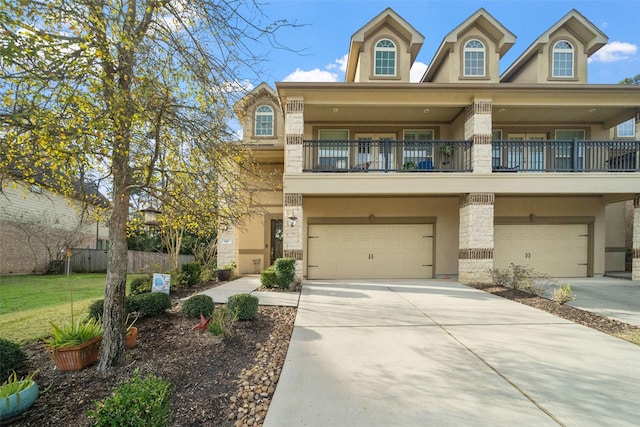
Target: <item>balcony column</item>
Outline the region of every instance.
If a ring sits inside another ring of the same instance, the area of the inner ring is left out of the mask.
[[[303,235],[304,227],[302,202],[303,198],[302,194],[298,193],[285,193],[284,198],[283,239],[283,257],[292,258],[296,259],[295,274],[297,280],[301,280],[303,273]]]
[[[466,284],[477,283],[492,283],[492,277],[494,242],[494,205],[495,197],[493,193],[469,193],[461,196],[460,203],[459,247],[459,281]]]
[[[289,98],[286,103],[285,130],[285,174],[296,173],[301,173],[303,169],[303,150],[304,128],[304,102],[303,98]]]
[[[473,141],[472,150],[472,165],[473,173],[487,174],[492,172],[492,149],[491,145],[492,139],[492,100],[474,100],[474,103],[466,108],[465,129],[465,139]]]
[[[640,194],[634,198],[633,225],[632,264],[632,280],[640,280]]]

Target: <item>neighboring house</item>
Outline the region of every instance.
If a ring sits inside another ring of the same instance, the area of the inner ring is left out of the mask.
[[[0,274],[22,273],[22,274],[46,272],[52,261],[64,259],[64,248],[75,248],[108,249],[108,229],[102,223],[96,222],[94,214],[94,206],[108,207],[108,201],[94,190],[94,204],[84,209],[81,201],[60,196],[43,185],[30,185],[19,179],[4,178],[1,183],[0,204]]]
[[[559,277],[599,276],[619,261],[619,254],[607,254],[607,246],[624,246],[624,222],[607,221],[607,205],[634,199],[633,278],[640,278],[640,140],[612,140],[610,129],[637,115],[640,108],[640,85],[587,85],[587,58],[607,43],[607,36],[574,9],[535,40],[500,76],[500,59],[515,43],[516,36],[482,8],[445,36],[420,83],[409,83],[409,72],[425,37],[391,9],[385,10],[352,35],[345,83],[276,83],[277,93],[263,83],[238,105],[243,114],[244,141],[268,170],[282,168],[282,198],[275,192],[265,204],[269,212],[249,222],[243,229],[231,227],[220,233],[219,262],[238,261],[240,274],[256,272],[253,262],[265,267],[282,251],[284,256],[296,258],[297,276],[312,279],[458,277],[461,282],[489,282],[491,269],[528,264],[540,272]]]

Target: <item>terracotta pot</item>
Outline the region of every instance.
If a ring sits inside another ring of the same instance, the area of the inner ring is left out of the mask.
[[[58,368],[62,371],[71,371],[80,370],[98,360],[99,352],[102,336],[94,338],[87,342],[76,346],[57,348],[53,350],[53,357]]]
[[[22,413],[32,406],[37,399],[39,390],[37,385],[34,381],[29,387],[17,393],[10,395],[5,398],[0,399],[0,420],[6,420]]]
[[[126,339],[126,344],[127,348],[131,349],[135,347],[137,344],[137,342],[138,328],[134,326],[131,326],[128,330],[125,337]]]

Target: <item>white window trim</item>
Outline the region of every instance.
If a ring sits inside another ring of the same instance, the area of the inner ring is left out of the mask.
[[[462,66],[463,76],[471,78],[479,78],[486,77],[487,73],[487,50],[486,45],[481,39],[473,38],[468,40],[464,44],[462,57],[463,61]],[[468,52],[482,52],[483,56],[483,61],[482,74],[467,74],[467,62],[466,53]],[[468,48],[467,45],[472,41],[476,41],[482,45],[482,48]]]
[[[635,138],[636,134],[635,130],[636,126],[636,122],[635,118],[631,118],[631,119],[621,123],[616,126],[616,136],[620,138]],[[630,134],[622,135],[620,131],[620,127],[623,126],[628,125],[631,124],[630,129],[631,127],[631,132]]]
[[[262,104],[257,107],[255,111],[254,127],[254,137],[260,137],[264,138],[273,137],[275,133],[275,112],[274,108],[270,105],[266,104]],[[261,116],[266,116],[271,115],[271,130],[270,134],[257,134],[258,122],[258,118]],[[267,107],[270,109],[270,113],[262,112],[257,111],[263,107]]]
[[[374,46],[373,65],[373,75],[377,77],[393,77],[397,76],[398,72],[398,48],[396,42],[386,37],[377,41]],[[394,69],[392,74],[379,74],[377,71],[377,54],[379,51],[392,52],[394,53]],[[393,48],[387,47],[377,47],[381,42],[386,40],[393,44]]]
[[[565,39],[555,41],[552,48],[551,57],[551,70],[553,78],[564,79],[569,79],[574,78],[575,74],[575,48],[573,43]],[[555,74],[556,68],[555,66],[556,60],[555,56],[556,52],[561,53],[569,53],[569,50],[565,49],[557,49],[556,46],[563,42],[567,43],[571,48],[570,52],[571,54],[571,76],[563,75],[559,76]]]

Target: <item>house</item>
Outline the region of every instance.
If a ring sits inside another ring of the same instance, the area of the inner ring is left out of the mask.
[[[607,206],[633,199],[635,219],[633,231],[633,277],[640,280],[640,140],[612,140],[609,130],[640,112],[640,87],[636,85],[596,85],[587,83],[587,58],[607,43],[608,37],[577,11],[573,9],[538,37],[501,75],[500,60],[515,45],[516,35],[481,8],[444,37],[420,83],[409,83],[409,70],[424,42],[424,35],[389,7],[351,36],[345,82],[335,83],[277,82],[275,91],[263,83],[239,103],[246,144],[252,148],[256,159],[279,183],[264,194],[265,214],[248,222],[242,229],[231,224],[220,231],[219,264],[235,260],[241,273],[255,273],[281,255],[295,258],[297,277],[313,279],[457,277],[463,283],[491,281],[491,269],[524,264],[555,277],[583,277],[603,275],[614,264],[619,265],[621,253],[606,249],[624,247],[623,223],[607,220]]]
[[[16,176],[2,178],[1,184],[0,205],[0,274],[19,274],[43,273],[52,267],[52,262],[64,259],[66,248],[108,249],[109,242],[108,228],[94,216],[99,209],[108,207],[108,201],[93,187],[85,185],[75,189],[79,192],[85,190],[91,203],[86,207],[79,199],[61,196],[46,185],[37,181],[32,185]]]

